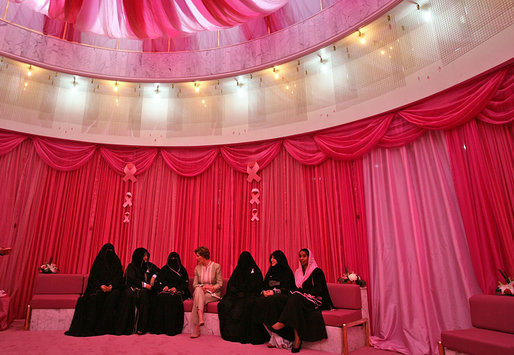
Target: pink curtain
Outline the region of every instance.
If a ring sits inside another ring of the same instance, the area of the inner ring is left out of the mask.
[[[152,0],[112,0],[108,1],[90,0],[86,1],[78,0],[48,0],[48,6],[43,6],[36,2],[27,2],[34,10],[45,13],[46,9],[50,19],[67,22],[73,26],[74,30],[99,34],[114,38],[136,38],[143,39],[168,38],[207,30],[214,31],[225,28],[235,26],[272,13],[284,6],[290,0],[176,0],[172,1]],[[52,31],[52,25],[47,29]]]
[[[446,133],[452,166],[453,178],[455,184],[475,272],[483,292],[493,294],[497,286],[497,281],[502,279],[498,269],[502,269],[509,275],[514,275],[514,123],[496,126],[471,120],[468,124]]]
[[[190,274],[195,264],[193,249],[200,245],[206,245],[211,249],[214,260],[222,264],[224,276],[229,277],[242,250],[250,250],[262,269],[267,271],[269,254],[276,249],[284,250],[293,268],[297,266],[297,251],[303,247],[312,248],[320,258],[319,262],[330,282],[335,282],[346,266],[368,278],[361,161],[326,161],[316,166],[301,165],[281,147],[280,141],[263,145],[263,149],[244,148],[246,152],[267,166],[258,172],[262,181],[247,183],[246,175],[228,164],[215,148],[163,151],[158,156],[154,150],[144,149],[113,148],[101,147],[79,168],[72,170],[64,163],[64,169],[56,169],[48,165],[38,151],[29,139],[0,157],[0,171],[9,173],[0,175],[0,181],[6,188],[0,190],[0,200],[5,211],[0,216],[0,244],[13,246],[13,254],[0,259],[0,288],[6,289],[12,297],[11,318],[21,318],[31,297],[36,269],[51,256],[64,273],[87,273],[96,254],[103,243],[112,241],[125,267],[130,260],[133,249],[140,246],[148,248],[155,263],[161,265],[165,263],[168,253],[173,250],[179,252]],[[129,161],[133,161],[138,170],[136,183],[123,182],[121,168]],[[236,166],[243,167],[246,159],[238,147],[225,150]],[[250,205],[252,187],[260,189],[260,206]],[[129,208],[122,208],[126,191],[133,193],[133,205]],[[258,208],[259,222],[251,221],[253,208]],[[125,211],[130,212],[130,223],[122,223]],[[69,152],[51,151],[62,159]],[[75,165],[82,161],[70,154],[69,158]],[[275,158],[268,161],[261,156],[266,152]],[[45,151],[53,148],[48,144]]]
[[[372,307],[374,314],[372,321],[374,332],[372,343],[379,348],[397,351],[407,354],[437,354],[437,342],[440,338],[441,330],[471,327],[468,304],[469,297],[480,292],[472,267],[464,229],[452,181],[447,149],[442,132],[432,132],[405,146],[393,149],[375,149],[363,158],[366,203],[366,213],[371,281]]]

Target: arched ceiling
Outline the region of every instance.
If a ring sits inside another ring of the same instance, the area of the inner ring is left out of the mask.
[[[150,39],[109,38],[111,30],[105,30],[107,36],[81,32],[75,27],[79,17],[70,8],[67,17],[62,14],[64,7],[52,19],[32,9],[39,3],[50,4],[54,1],[44,0],[25,0],[20,3],[4,0],[0,0],[0,9],[4,8],[4,26],[0,26],[0,54],[41,67],[61,72],[106,79],[141,82],[177,82],[214,79],[257,71],[301,57],[335,41],[365,25],[397,4],[401,0],[369,0],[356,2],[352,0],[252,0],[223,0],[219,4],[240,3],[269,4],[262,10],[276,9],[265,17],[266,12],[242,25],[215,31],[208,30],[188,35]],[[191,0],[183,3],[212,3],[205,0]],[[77,1],[78,4],[95,4],[99,1]],[[74,20],[66,23],[59,18]],[[70,2],[61,0],[56,3],[65,4]],[[147,32],[147,25],[140,33]],[[126,3],[119,0],[115,4]],[[118,25],[123,22],[112,21]],[[142,2],[150,4],[155,1]]]

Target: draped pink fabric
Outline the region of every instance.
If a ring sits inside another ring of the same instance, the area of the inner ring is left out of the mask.
[[[235,26],[272,13],[284,6],[290,0],[175,0],[171,1],[155,0],[103,0],[74,1],[66,0],[49,0],[43,5],[37,1],[27,1],[27,5],[38,11],[46,14],[52,19],[67,22],[73,26],[74,30],[94,33],[113,38],[136,38],[143,39],[168,38],[207,30],[212,31]]]
[[[277,141],[242,145],[240,146],[222,146],[220,150],[223,157],[232,168],[240,172],[246,173],[247,169],[247,165],[249,162],[256,161],[261,169],[266,167],[277,155],[281,148],[282,142],[278,139]]]
[[[63,171],[67,171],[74,170],[79,168],[88,162],[95,152],[96,148],[96,144],[87,144],[78,142],[66,141],[57,141],[51,138],[35,137],[31,140],[33,140],[34,147],[40,157],[46,164],[55,169]]]
[[[195,176],[201,174],[210,167],[219,154],[219,149],[215,147],[213,148],[185,148],[165,149],[161,150],[161,155],[168,166],[176,173],[183,176]]]
[[[490,101],[497,93],[498,89],[505,79],[508,70],[499,70],[492,74],[474,81],[458,90],[449,90],[442,94],[434,96],[418,104],[411,108],[400,110],[399,114],[407,121],[422,127],[430,129],[449,129],[460,125],[475,117],[487,106]],[[510,82],[508,86],[512,86]]]
[[[451,177],[451,170],[443,133],[431,132],[412,143],[396,149],[375,149],[363,158],[366,204],[366,212],[371,280],[372,307],[374,314],[372,322],[374,333],[372,343],[379,348],[397,351],[407,354],[437,354],[437,342],[440,338],[441,330],[471,327],[468,303],[469,297],[480,292],[472,267],[464,229]]]
[[[497,269],[503,270],[509,275],[514,275],[514,123],[496,126],[472,121],[467,124],[446,133],[457,195],[460,203],[463,220],[476,276],[484,293],[494,293],[501,276]]]
[[[12,132],[8,132],[0,131],[0,156],[8,153],[12,150],[14,149],[20,144],[27,138],[26,135],[21,134]]]
[[[131,147],[109,147],[111,148],[101,147],[100,150],[102,156],[113,170],[120,174],[124,174],[124,169],[127,164],[130,163],[134,164],[137,170],[136,174],[140,174],[147,170],[152,164],[159,151],[157,148]]]

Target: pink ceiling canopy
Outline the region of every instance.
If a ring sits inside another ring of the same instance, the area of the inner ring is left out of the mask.
[[[171,37],[203,31],[214,31],[235,26],[274,12],[286,4],[290,0],[16,0],[26,4],[36,11],[45,14],[51,18],[72,23],[77,30],[94,33],[112,38],[129,38],[150,39],[166,37]]]

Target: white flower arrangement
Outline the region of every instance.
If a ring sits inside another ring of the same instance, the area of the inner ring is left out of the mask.
[[[49,262],[40,266],[39,271],[41,273],[49,273],[47,274],[53,273],[57,273],[60,271],[56,264],[53,264],[52,262],[52,258],[50,258]]]
[[[361,279],[361,277],[354,272],[349,272],[346,266],[345,267],[345,272],[342,277],[341,276],[338,280],[339,283],[343,283],[356,284],[362,287],[366,286],[366,282],[365,281]]]
[[[501,274],[505,281],[505,284],[499,281],[498,284],[499,284],[496,290],[497,295],[514,296],[514,281],[511,277],[507,277],[507,275],[501,270],[499,270]]]

